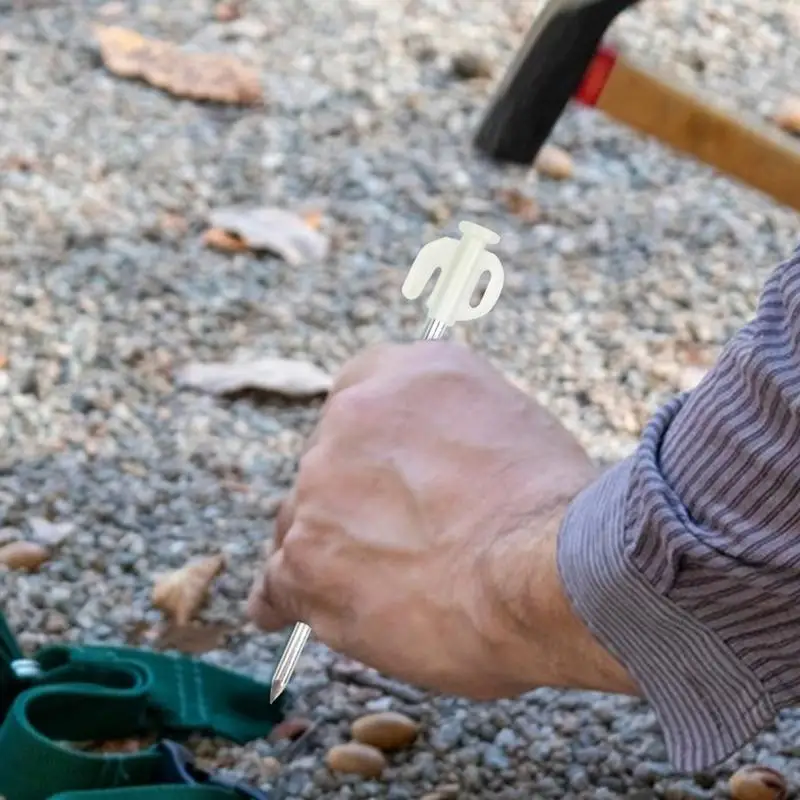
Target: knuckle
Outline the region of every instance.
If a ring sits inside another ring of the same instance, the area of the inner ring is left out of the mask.
[[[328,431],[334,431],[338,433],[361,429],[380,413],[380,403],[374,394],[363,387],[362,386],[345,389],[333,396],[325,412],[324,423]]]

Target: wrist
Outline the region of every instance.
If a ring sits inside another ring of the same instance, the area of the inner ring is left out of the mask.
[[[565,500],[555,505],[548,513],[538,515],[531,525],[499,542],[494,561],[494,584],[497,588],[501,621],[493,643],[509,671],[509,683],[516,695],[544,686],[624,694],[639,696],[641,692],[626,670],[598,641],[571,605],[559,574],[557,559],[558,533],[569,502]]]

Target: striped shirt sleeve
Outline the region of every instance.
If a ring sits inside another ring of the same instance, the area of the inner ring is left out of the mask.
[[[656,712],[671,759],[679,770],[701,770],[728,757],[773,720],[778,710],[800,702],[800,247],[792,258],[778,267],[765,285],[755,318],[728,343],[716,364],[694,391],[674,398],[649,421],[636,452],[582,492],[570,505],[559,535],[559,571],[574,608],[598,638],[626,667]]]

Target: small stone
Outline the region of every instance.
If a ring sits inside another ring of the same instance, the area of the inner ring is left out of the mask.
[[[520,740],[516,733],[509,728],[502,728],[494,738],[494,745],[499,748],[507,752],[517,750],[520,746]]]
[[[270,756],[266,756],[261,759],[260,768],[261,775],[267,780],[274,778],[281,772],[281,763],[277,758]]]
[[[493,769],[506,769],[509,765],[509,759],[505,753],[499,748],[493,745],[489,745],[483,752],[482,757],[485,765]]]
[[[458,79],[468,80],[491,77],[493,71],[491,65],[486,58],[476,53],[468,51],[462,51],[453,57],[451,65],[453,73]]]
[[[434,791],[424,795],[420,800],[456,800],[459,793],[459,786],[456,784],[448,784],[436,788]]]
[[[556,180],[566,180],[572,178],[574,174],[574,163],[571,155],[561,148],[554,145],[544,145],[540,151],[534,163],[534,167],[538,173],[546,177]]]
[[[448,720],[438,728],[434,730],[430,738],[430,743],[434,750],[441,752],[446,752],[455,748],[460,742],[463,728],[460,720]]]
[[[380,776],[387,765],[386,759],[379,749],[359,742],[350,742],[332,747],[326,755],[325,762],[332,771],[359,775],[365,778],[376,778]]]
[[[53,523],[43,518],[31,518],[28,522],[33,537],[40,545],[51,547],[55,547],[63,543],[66,538],[75,530],[75,525],[70,522]]]
[[[677,389],[680,391],[692,391],[702,380],[708,371],[708,369],[694,365],[684,365],[677,374]]]
[[[567,776],[569,783],[571,789],[577,792],[582,792],[588,790],[590,787],[590,783],[588,775],[585,769],[579,766],[571,766],[568,771]]]
[[[778,771],[762,765],[750,765],[740,769],[730,778],[729,789],[732,800],[785,800],[788,793],[786,778]]]
[[[370,745],[384,751],[393,751],[407,747],[413,743],[419,733],[419,724],[405,715],[398,712],[386,711],[363,716],[354,721],[351,730],[352,738],[359,742]]]
[[[242,11],[240,3],[235,0],[224,0],[218,2],[214,9],[214,17],[219,22],[230,22],[240,18]]]
[[[712,800],[714,794],[706,791],[688,781],[681,781],[667,787],[664,791],[663,796],[664,800]]]
[[[50,551],[43,546],[33,542],[25,541],[15,541],[0,547],[0,564],[14,570],[21,570],[34,571],[50,558]]]

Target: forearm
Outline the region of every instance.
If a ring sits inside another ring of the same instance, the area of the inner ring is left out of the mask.
[[[727,757],[773,719],[776,710],[800,699],[800,548],[800,253],[775,271],[765,287],[756,318],[730,342],[716,366],[693,392],[673,400],[652,419],[635,454],[581,493],[571,505],[559,536],[559,570],[575,609],[600,640],[627,669],[652,704],[663,727],[671,758],[680,769],[698,769]]]

